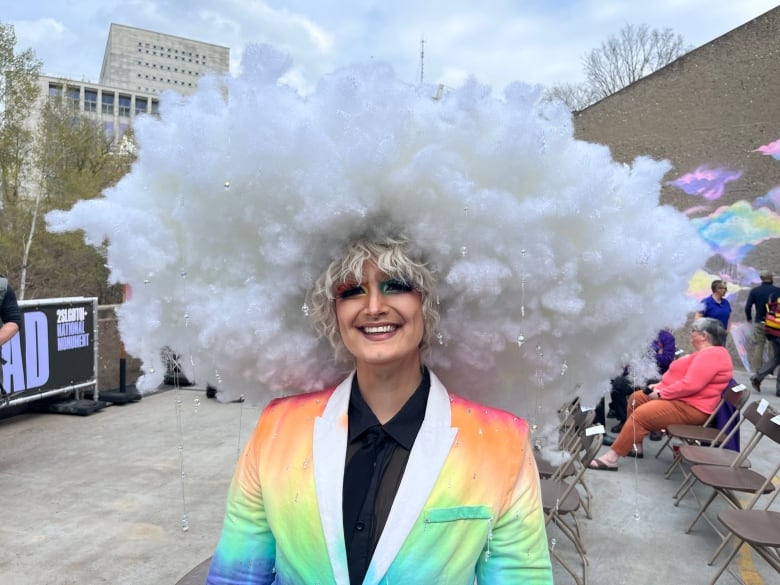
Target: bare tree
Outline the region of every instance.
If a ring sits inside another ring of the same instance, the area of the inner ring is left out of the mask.
[[[627,86],[645,76],[665,66],[690,50],[691,46],[685,46],[682,36],[674,33],[669,28],[663,30],[651,29],[645,24],[636,26],[630,24],[623,27],[617,35],[611,35],[597,48],[586,53],[582,60],[587,81],[577,84],[565,83],[552,86],[546,90],[543,99],[563,101],[571,111],[579,111]]]
[[[124,151],[134,142],[131,132],[117,141],[105,132],[99,119],[90,114],[80,113],[63,99],[52,96],[43,103],[35,133],[35,146],[31,154],[31,181],[26,196],[0,212],[0,269],[4,266],[6,274],[18,271],[20,276],[16,290],[19,298],[42,298],[48,296],[96,296],[103,302],[114,302],[121,297],[121,290],[108,286],[105,262],[93,247],[85,245],[81,234],[51,234],[43,227],[43,217],[50,209],[71,207],[77,200],[97,197],[105,188],[116,183],[129,169],[135,156]]]
[[[570,84],[572,83],[565,83],[550,87],[544,92],[543,99],[549,101],[561,101],[573,112],[579,111],[591,104],[596,100],[593,90],[588,83]]]
[[[597,48],[592,50],[584,56],[583,61],[588,83],[597,99],[603,99],[636,81],[668,64],[691,49],[685,46],[682,36],[668,28],[661,30],[651,29],[645,24],[638,26],[628,24],[621,29],[617,35],[611,35]]]

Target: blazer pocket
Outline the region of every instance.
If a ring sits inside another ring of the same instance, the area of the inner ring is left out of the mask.
[[[425,512],[425,523],[438,523],[451,522],[461,520],[490,520],[493,516],[490,506],[480,505],[474,506],[461,506],[445,508],[438,508],[430,509]]]

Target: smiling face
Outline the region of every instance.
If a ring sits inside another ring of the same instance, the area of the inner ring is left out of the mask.
[[[424,324],[421,293],[400,280],[392,278],[380,271],[373,262],[365,262],[362,282],[348,282],[337,285],[335,292],[335,310],[341,339],[358,366],[380,366],[393,365],[420,368],[420,346],[424,332]]]

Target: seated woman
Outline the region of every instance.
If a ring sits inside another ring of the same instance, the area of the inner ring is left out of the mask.
[[[710,318],[698,318],[693,322],[690,334],[694,352],[689,355],[674,361],[658,383],[649,385],[650,394],[639,391],[634,392],[629,399],[629,416],[609,451],[591,462],[591,469],[617,471],[620,457],[628,456],[643,457],[642,441],[650,432],[660,430],[673,423],[692,424],[703,424],[719,403],[722,392],[733,376],[733,365],[729,354],[725,347],[726,331],[718,320]]]

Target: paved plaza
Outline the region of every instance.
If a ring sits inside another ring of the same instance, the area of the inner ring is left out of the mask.
[[[87,417],[26,413],[0,419],[0,507],[3,516],[0,525],[0,583],[7,585],[174,585],[187,571],[211,555],[219,535],[227,486],[240,449],[251,433],[261,409],[238,403],[223,404],[207,399],[202,388],[167,389],[122,406],[111,406]],[[716,570],[705,563],[719,542],[713,530],[703,521],[687,536],[683,530],[695,514],[695,499],[689,498],[675,509],[671,496],[679,482],[679,475],[668,481],[662,478],[671,456],[664,454],[661,458],[625,459],[619,473],[590,472],[585,476],[595,495],[593,520],[581,519],[590,563],[590,583],[594,585],[707,584]],[[777,576],[761,558],[746,553],[735,564],[750,585],[777,583]],[[757,469],[772,469],[779,449],[766,440],[752,459]],[[553,528],[548,536],[556,539],[556,550],[576,564],[573,547]],[[766,381],[763,395],[776,407],[780,407],[780,398],[774,398],[773,381]],[[574,581],[554,562],[557,585]],[[718,584],[729,585],[737,581],[725,574]],[[646,450],[654,455],[658,443],[646,443]],[[745,372],[737,372],[738,380],[748,382]],[[753,431],[744,424],[743,435]]]

